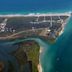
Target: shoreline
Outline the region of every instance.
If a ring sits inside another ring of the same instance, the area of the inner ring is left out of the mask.
[[[0,17],[26,17],[29,16],[27,17],[32,16],[61,16],[59,15],[63,16],[66,15],[67,16],[71,16],[71,12],[66,12],[62,13],[35,13],[23,14],[0,14]]]
[[[59,34],[59,36],[63,34],[65,27],[69,20],[71,16],[68,16],[70,17],[66,20],[67,21],[62,24],[62,29]]]
[[[26,17],[37,16],[35,17],[39,16],[37,17],[42,16],[61,16],[59,15],[64,16],[69,16],[68,20],[67,19],[66,23],[64,23],[63,22],[62,29],[59,34],[59,37],[64,31],[65,24],[67,24],[68,21],[70,17],[71,17],[71,12],[65,12],[63,13],[48,13],[50,14],[46,13],[30,13],[26,15],[22,14],[11,14],[1,15],[0,13],[0,17],[10,18],[15,17]],[[13,35],[5,37],[0,37],[0,39],[11,39]]]
[[[60,31],[59,36],[63,34],[65,27],[69,20],[71,16],[72,15],[70,15],[66,22],[64,22],[62,26],[62,30]],[[38,70],[39,72],[43,72],[41,64],[40,57],[39,59]],[[41,54],[43,52],[43,48],[41,46],[40,49],[39,53]]]
[[[39,58],[39,63],[37,67],[38,68],[38,72],[43,72],[41,63],[40,58],[40,57]],[[39,56],[41,55],[42,51],[43,53],[43,48],[41,46],[39,52],[40,53]]]

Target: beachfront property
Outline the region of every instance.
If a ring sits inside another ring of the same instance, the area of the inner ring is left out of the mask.
[[[62,34],[63,30],[64,30],[65,24],[67,24],[69,17],[70,19],[70,14],[66,13],[67,14],[63,13],[65,14],[35,14],[31,15],[33,14],[25,15],[0,15],[0,39],[9,39],[9,41],[7,44],[5,43],[8,47],[5,46],[4,45],[5,48],[5,49],[3,47],[3,49],[1,47],[2,54],[3,56],[3,52],[4,53],[4,54],[6,57],[10,57],[10,59],[8,59],[8,62],[7,60],[0,61],[0,67],[1,65],[0,72],[4,70],[4,68],[7,68],[6,70],[8,71],[6,72],[42,72],[42,67],[41,67],[39,55],[43,52],[42,48],[40,47],[38,43],[32,40],[22,41],[22,42],[20,41],[16,43],[16,42],[14,44],[14,41],[18,41],[17,40],[16,38],[23,38],[23,39],[28,37],[35,36],[35,37],[38,36],[38,37],[40,36],[42,38],[46,38],[47,41],[48,39],[50,43],[54,43],[54,39],[55,41],[57,37]],[[12,61],[11,58],[15,61],[16,58],[17,63],[13,62]],[[8,45],[8,44],[10,41],[12,44],[10,45],[9,43],[9,46]],[[18,68],[17,64],[18,65],[20,66]],[[8,66],[6,65],[4,64],[8,64]],[[6,48],[7,48],[7,52],[6,49]],[[3,46],[4,44],[3,42]],[[5,50],[4,51],[3,50],[4,49]],[[9,51],[10,49],[10,53]],[[6,51],[6,53],[4,52]],[[15,59],[13,59],[14,57]],[[11,60],[10,62],[9,60]],[[15,65],[16,63],[17,65]]]
[[[7,36],[11,38],[12,37],[16,37],[14,36],[18,37],[17,36],[23,37],[30,36],[42,36],[50,38],[48,39],[52,38],[56,38],[62,30],[64,26],[67,22],[70,16],[70,13],[63,13],[65,14],[62,13],[60,14],[35,14],[21,15],[0,15],[0,37],[6,37],[7,39]]]

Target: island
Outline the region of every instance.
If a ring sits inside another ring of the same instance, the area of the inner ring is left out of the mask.
[[[25,39],[31,37],[38,37],[42,38],[46,40],[50,43],[54,43],[59,36],[63,33],[65,26],[67,23],[71,15],[71,13],[57,13],[51,14],[53,13],[45,14],[36,13],[38,14],[31,13],[33,14],[26,14],[28,15],[20,14],[4,15],[0,15],[0,40],[12,40],[10,41],[17,39],[23,38]],[[32,40],[26,40],[28,41],[20,42],[16,44],[18,48],[16,48],[18,49],[12,52],[7,54],[11,54],[10,55],[15,57],[19,65],[19,72],[42,72],[42,65],[41,67],[39,56],[42,51],[38,43]],[[15,72],[12,63],[8,62],[9,63],[8,72]],[[5,62],[0,61],[0,72],[2,72],[3,71],[5,66],[4,63]]]

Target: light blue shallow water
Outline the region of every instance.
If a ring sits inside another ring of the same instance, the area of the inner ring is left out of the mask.
[[[71,37],[72,39],[71,35],[72,37],[71,29],[72,29],[71,25],[72,21],[71,23],[72,17],[67,25],[66,25],[64,33],[60,36],[56,42],[57,43],[55,43],[51,45],[46,42],[46,41],[39,38],[31,38],[23,39],[19,39],[12,41],[0,41],[0,48],[1,46],[0,51],[0,59],[1,59],[8,62],[9,61],[13,63],[16,71],[18,72],[19,71],[18,68],[18,64],[16,60],[13,56],[8,55],[7,53],[9,53],[16,50],[18,47],[14,44],[28,40],[33,40],[37,42],[42,48],[43,46],[44,51],[43,52],[40,56],[41,63],[43,68],[43,72],[57,72],[55,71],[62,72],[72,72],[72,41]],[[56,59],[59,58],[59,60]],[[16,66],[17,64],[17,68]]]
[[[60,72],[72,72],[72,17],[69,22],[65,28],[65,31],[64,32],[53,45],[51,45],[42,40],[38,38],[28,38],[30,41],[30,39],[34,40],[39,43],[39,45],[43,47],[44,48],[44,52],[42,53],[40,59],[41,57],[41,63],[43,68],[43,72],[57,72],[55,71]],[[72,0],[0,0],[0,14],[15,14],[13,13],[25,14],[35,12],[33,13],[38,12],[42,13],[53,12],[51,13],[58,12],[65,12],[72,11]],[[7,62],[6,64],[6,68],[8,65],[8,61],[11,61],[13,64],[15,68],[16,72],[20,71],[18,69],[18,64],[16,60],[13,56],[8,55],[7,53],[9,53],[17,49],[17,45],[16,47],[15,43],[21,42],[26,40],[24,39],[20,40],[18,40],[7,42],[9,41],[0,41],[0,60],[3,60]],[[7,67],[6,70],[3,72],[7,72]],[[56,59],[59,58],[58,60]]]

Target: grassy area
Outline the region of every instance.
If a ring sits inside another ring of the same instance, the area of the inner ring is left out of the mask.
[[[24,65],[26,62],[31,61],[32,63],[32,72],[38,72],[37,66],[39,63],[39,54],[40,46],[34,41],[27,41],[23,42],[19,44],[19,48],[14,54],[16,57],[20,65]]]

